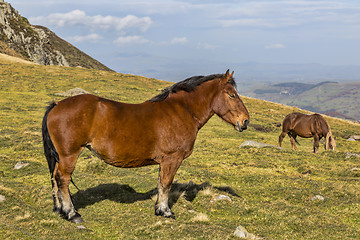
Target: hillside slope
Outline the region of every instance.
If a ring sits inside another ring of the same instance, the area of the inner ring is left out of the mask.
[[[338,150],[325,152],[322,147],[317,155],[311,153],[312,139],[300,139],[299,152],[291,151],[289,140],[285,139],[283,151],[276,148],[238,148],[245,140],[253,140],[275,145],[281,130],[280,124],[285,115],[294,111],[303,111],[296,108],[250,98],[242,98],[251,115],[251,126],[241,134],[215,116],[200,130],[192,156],[185,160],[175,176],[176,180],[171,193],[171,206],[177,217],[176,221],[154,216],[154,205],[158,174],[158,165],[134,169],[122,169],[107,165],[87,151],[83,152],[78,161],[73,178],[80,190],[70,185],[76,207],[86,222],[81,225],[71,224],[52,212],[51,184],[47,164],[42,150],[41,123],[45,108],[50,100],[63,98],[53,94],[79,87],[97,95],[119,101],[138,103],[149,99],[171,83],[137,76],[78,68],[26,64],[0,58],[0,234],[5,239],[66,239],[70,236],[75,239],[235,239],[233,233],[238,226],[242,225],[251,233],[265,239],[358,239],[360,235],[360,181],[360,159],[345,152],[360,153],[360,141],[346,141],[351,134],[360,134],[360,125],[344,120],[326,117],[336,138]],[[321,195],[325,200],[311,200],[317,195]],[[229,197],[216,201],[222,195]]]
[[[0,1],[0,53],[4,53],[10,55],[23,58],[43,65],[55,65],[77,67],[77,66],[94,69],[112,71],[111,69],[84,53],[69,43],[59,37],[47,28],[42,26],[35,26],[30,24],[26,18],[21,16],[11,5],[1,0]]]

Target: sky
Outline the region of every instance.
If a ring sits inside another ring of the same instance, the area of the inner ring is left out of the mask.
[[[351,65],[360,67],[360,1],[356,0],[211,0],[136,0],[122,1],[104,0],[100,1],[88,0],[4,0],[9,3],[33,24],[45,26],[81,50],[117,72],[128,73],[175,82],[194,75],[206,75],[214,73],[223,73],[228,69],[240,73],[242,67],[252,63],[281,64],[309,64],[314,63],[330,66],[338,66]]]

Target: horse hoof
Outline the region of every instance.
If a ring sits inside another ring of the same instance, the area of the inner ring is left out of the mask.
[[[81,223],[85,222],[84,221],[81,216],[81,215],[77,213],[77,214],[70,218],[69,221],[76,224]]]
[[[173,214],[169,215],[171,216],[166,216],[164,217],[170,218],[176,220],[175,215]]]
[[[175,215],[171,210],[165,211],[158,209],[155,211],[155,215],[160,216],[166,217],[167,218],[171,218],[175,220]]]
[[[61,212],[61,208],[55,207],[54,206],[53,211],[55,213],[57,213],[61,214],[62,210]]]

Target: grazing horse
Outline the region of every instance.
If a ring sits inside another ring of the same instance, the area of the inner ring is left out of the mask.
[[[320,114],[316,114],[308,115],[296,112],[286,115],[283,121],[283,127],[282,132],[279,137],[279,147],[281,147],[282,140],[287,134],[289,135],[291,144],[293,149],[296,150],[295,141],[297,144],[296,137],[299,136],[305,138],[313,137],[314,139],[313,152],[318,154],[319,142],[322,137],[326,138],[325,139],[325,150],[331,149],[335,150],[336,146],[334,138],[332,135],[330,127],[326,120]]]
[[[75,210],[68,187],[78,156],[85,147],[89,149],[102,160],[109,164],[117,167],[130,168],[159,164],[158,194],[154,214],[170,218],[176,218],[168,205],[168,196],[175,174],[183,160],[191,155],[197,134],[201,127],[215,114],[232,125],[240,132],[246,129],[249,123],[249,114],[237,91],[233,73],[229,74],[229,70],[224,74],[217,74],[206,76],[195,76],[177,83],[166,89],[162,93],[147,101],[139,104],[131,104],[118,102],[87,94],[71,97],[49,105],[43,118],[42,129],[45,155],[47,159],[51,176],[54,211],[62,215],[64,219],[77,223],[84,222],[79,213]]]

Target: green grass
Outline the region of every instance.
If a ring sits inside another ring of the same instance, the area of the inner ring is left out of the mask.
[[[252,126],[241,134],[215,116],[200,130],[192,156],[184,161],[177,173],[171,199],[172,209],[176,215],[176,221],[154,216],[155,191],[158,177],[158,167],[154,166],[132,169],[122,169],[107,165],[87,151],[83,152],[78,161],[73,177],[81,191],[70,185],[76,207],[85,220],[83,231],[78,226],[62,219],[52,211],[51,186],[47,164],[43,154],[41,136],[41,123],[45,107],[52,99],[61,100],[54,93],[63,92],[75,87],[80,87],[92,93],[115,100],[136,103],[149,99],[171,83],[130,75],[73,68],[16,64],[0,61],[0,193],[7,199],[0,203],[0,237],[7,239],[34,239],[29,234],[42,239],[234,239],[233,233],[238,225],[242,225],[250,232],[265,239],[358,239],[360,235],[360,172],[353,168],[360,168],[360,159],[355,157],[345,158],[345,151],[360,153],[360,143],[345,141],[352,134],[360,134],[360,125],[347,121],[326,117],[336,138],[338,150],[325,152],[322,147],[319,154],[312,154],[312,139],[299,139],[300,145],[297,152],[291,150],[289,139],[285,138],[283,144],[284,150],[269,148],[260,149],[249,147],[239,149],[239,145],[246,140],[254,140],[276,145],[281,129],[278,125],[289,112],[302,110],[250,98],[243,99],[250,113]],[[214,197],[221,194],[229,196],[233,201],[224,200],[213,202]],[[19,160],[30,164],[16,171],[13,167]],[[324,196],[324,201],[310,201],[316,195]]]

